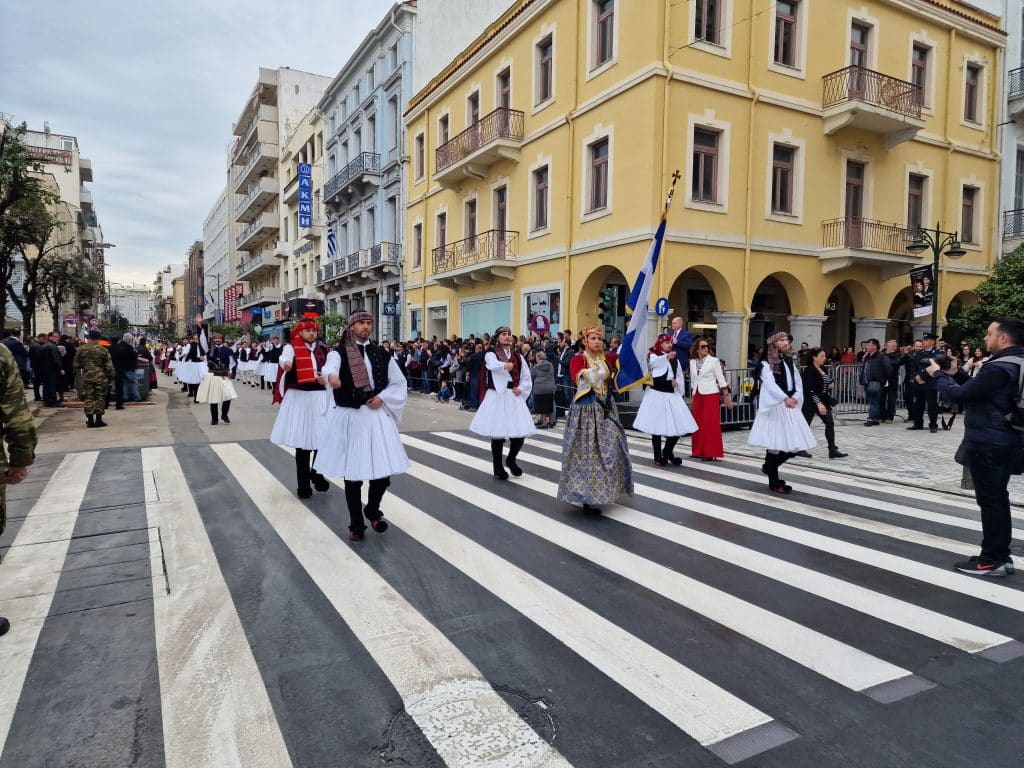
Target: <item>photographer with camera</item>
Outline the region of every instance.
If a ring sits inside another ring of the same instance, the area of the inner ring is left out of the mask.
[[[938,404],[936,382],[925,370],[934,358],[940,358],[940,367],[944,359],[935,350],[936,334],[924,333],[922,337],[922,348],[913,352],[908,362],[908,370],[910,381],[909,389],[908,414],[911,425],[906,428],[910,430],[923,430],[923,421],[925,409],[927,408],[930,433],[938,433]]]
[[[1011,358],[1024,356],[1024,319],[1001,316],[989,324],[984,344],[992,355],[973,378],[957,368],[954,361],[946,359],[944,368],[938,358],[927,366],[926,373],[933,377],[944,402],[965,406],[965,432],[963,441],[956,455],[956,461],[969,469],[974,484],[976,499],[981,512],[983,537],[980,555],[953,565],[958,572],[979,576],[1002,577],[1015,572],[1009,549],[1012,532],[1008,486],[1010,475],[1024,473],[1024,425],[1010,421],[1016,410],[1021,362]]]

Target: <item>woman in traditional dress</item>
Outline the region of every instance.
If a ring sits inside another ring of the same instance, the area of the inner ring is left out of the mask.
[[[677,466],[682,463],[682,459],[674,455],[674,447],[682,435],[694,433],[698,430],[698,425],[684,402],[683,395],[685,389],[682,365],[673,351],[674,337],[670,334],[662,334],[650,349],[648,362],[651,370],[652,384],[645,392],[634,421],[634,428],[651,435],[655,465],[664,466],[670,463]]]
[[[185,386],[185,390],[193,401],[197,403],[196,397],[198,386],[208,372],[205,360],[205,354],[202,350],[199,341],[199,331],[193,331],[182,348],[180,359],[175,369],[175,374],[178,380]]]
[[[320,492],[328,492],[330,485],[326,477],[311,468],[316,457],[321,425],[328,408],[329,397],[322,373],[329,354],[327,347],[318,340],[319,326],[315,320],[303,319],[292,328],[291,343],[284,346],[279,363],[284,373],[274,394],[274,403],[281,403],[270,438],[273,443],[295,449],[297,492],[298,498],[310,498],[313,488]]]
[[[748,440],[749,445],[766,448],[765,460],[762,469],[769,479],[769,490],[788,495],[793,489],[779,477],[779,469],[783,463],[800,451],[806,451],[815,447],[816,441],[802,414],[803,392],[801,377],[789,355],[791,339],[786,332],[777,332],[768,338],[766,356],[757,374],[760,384],[757,413]]]
[[[583,350],[570,361],[570,374],[576,386],[575,396],[568,414],[563,440],[563,464],[557,495],[559,501],[582,505],[584,512],[601,512],[597,505],[614,502],[622,493],[633,495],[632,471],[625,432],[619,420],[614,398],[618,356],[604,354],[604,339],[600,329],[593,327],[582,331]]]
[[[691,443],[692,457],[706,461],[724,458],[720,404],[731,410],[733,405],[729,393],[729,389],[720,360],[710,354],[710,341],[706,338],[698,338],[691,348],[690,378],[693,395],[691,403],[692,413],[700,429],[693,437]],[[756,374],[759,370],[759,364],[753,369]]]
[[[499,480],[507,480],[509,476],[505,466],[515,477],[523,474],[516,460],[527,436],[535,434],[536,429],[527,404],[532,388],[532,380],[528,364],[516,349],[510,327],[501,327],[496,330],[492,340],[492,347],[484,356],[485,375],[481,375],[479,381],[481,403],[470,425],[470,431],[491,438],[491,447],[494,477]],[[505,438],[510,441],[510,449],[503,466],[502,457]]]
[[[195,402],[210,404],[211,425],[217,425],[221,420],[230,425],[229,413],[231,401],[238,396],[230,377],[231,369],[213,360],[210,354],[211,349],[207,325],[201,315],[196,315],[197,331],[197,342],[202,356],[207,359],[207,371],[197,388]]]

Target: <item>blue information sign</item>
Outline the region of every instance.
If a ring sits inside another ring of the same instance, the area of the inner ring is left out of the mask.
[[[660,317],[666,316],[670,310],[668,298],[663,298],[658,299],[655,305],[655,312]]]
[[[298,221],[300,228],[308,228],[313,226],[312,217],[312,196],[311,165],[308,163],[298,163],[297,167],[299,200]]]
[[[392,302],[383,302],[382,314],[385,316],[397,316],[397,304]]]

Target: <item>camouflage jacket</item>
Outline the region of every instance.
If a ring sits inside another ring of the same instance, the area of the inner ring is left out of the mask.
[[[81,375],[83,380],[92,383],[109,382],[114,380],[115,372],[111,356],[107,349],[95,343],[90,342],[79,348],[74,358],[73,367],[76,373]]]
[[[26,467],[33,463],[37,439],[33,419],[25,397],[24,385],[16,361],[6,345],[0,345],[0,416],[0,433],[3,438],[0,442],[0,464],[5,466]]]

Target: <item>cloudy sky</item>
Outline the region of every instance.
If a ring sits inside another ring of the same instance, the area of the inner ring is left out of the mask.
[[[167,264],[181,264],[187,247],[202,236],[202,223],[226,181],[225,158],[233,124],[256,81],[258,67],[285,66],[333,77],[366,35],[392,6],[391,0],[109,0],[58,0],[43,4],[29,0],[0,0],[0,110],[40,131],[47,120],[54,133],[76,135],[83,156],[92,160],[95,181],[90,184],[105,240],[117,246],[107,252],[109,280],[151,285],[155,272]]]

